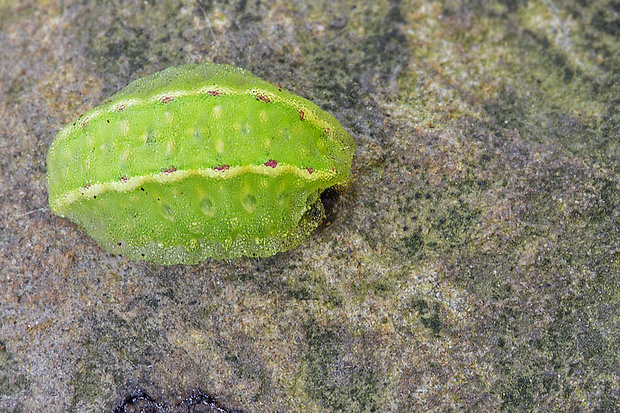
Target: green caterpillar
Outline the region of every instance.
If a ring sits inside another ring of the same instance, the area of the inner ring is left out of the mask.
[[[344,188],[350,181],[355,142],[335,118],[311,102],[262,80],[246,70],[232,66],[207,63],[172,67],[133,82],[101,105],[87,112],[58,132],[47,154],[49,202],[52,211],[77,223],[106,250],[137,260],[150,260],[163,264],[185,263],[192,264],[209,258],[225,259],[243,256],[265,257],[297,246],[318,226],[324,215],[320,194],[329,187]]]

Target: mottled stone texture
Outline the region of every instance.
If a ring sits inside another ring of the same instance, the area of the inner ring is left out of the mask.
[[[169,411],[187,411],[187,395],[210,394],[225,408],[248,412],[477,411],[620,411],[620,241],[617,220],[620,210],[620,9],[615,1],[574,2],[536,1],[291,1],[51,1],[0,1],[0,391],[0,412],[109,412],[140,390]],[[45,183],[45,153],[56,132],[80,113],[95,106],[133,80],[172,65],[205,61],[235,64],[311,100],[335,116],[357,141],[353,185],[329,215],[329,222],[296,249],[271,257],[166,267],[134,262],[104,252],[74,224],[49,213]]]

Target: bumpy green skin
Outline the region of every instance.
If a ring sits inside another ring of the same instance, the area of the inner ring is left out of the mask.
[[[268,256],[297,246],[317,227],[324,214],[319,193],[330,187],[348,185],[355,142],[333,117],[305,99],[282,90],[242,69],[231,66],[207,64],[173,67],[133,82],[102,105],[89,111],[57,134],[47,154],[49,201],[52,211],[79,224],[106,250],[139,260],[150,260],[164,264],[199,262],[209,257],[224,259],[242,256]]]

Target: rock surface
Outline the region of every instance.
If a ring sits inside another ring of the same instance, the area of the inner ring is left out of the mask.
[[[617,2],[512,2],[348,1],[93,1],[0,2],[0,238],[0,411],[80,412],[129,410],[133,395],[146,394],[159,411],[203,411],[212,396],[220,409],[250,412],[479,411],[620,411],[620,248],[618,218],[620,211],[620,14]],[[58,129],[135,79],[172,65],[206,61],[235,64],[309,99],[334,115],[357,141],[353,183],[324,226],[297,249],[268,258],[164,267],[107,254],[72,223],[51,214],[47,205],[45,153]]]

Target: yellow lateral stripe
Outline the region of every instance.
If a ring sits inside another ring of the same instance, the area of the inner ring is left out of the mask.
[[[109,191],[124,192],[132,191],[144,184],[153,182],[163,184],[176,182],[194,176],[201,176],[214,179],[230,179],[248,172],[272,177],[276,177],[288,173],[293,174],[306,181],[328,180],[335,176],[336,172],[313,170],[311,174],[307,169],[298,167],[288,164],[279,163],[275,168],[263,165],[252,165],[232,167],[223,171],[213,169],[177,170],[173,172],[161,172],[156,174],[132,177],[125,180],[92,184],[85,188],[76,189],[60,195],[54,200],[49,200],[52,210],[60,212],[66,210],[70,205],[84,198],[96,196]]]
[[[323,120],[316,116],[315,112],[301,101],[296,102],[295,96],[289,99],[283,98],[269,91],[263,89],[255,88],[239,90],[228,87],[216,87],[211,85],[201,87],[196,90],[177,90],[162,92],[145,99],[137,98],[130,98],[122,100],[110,102],[101,106],[98,106],[86,112],[80,120],[80,124],[76,122],[69,125],[59,131],[53,143],[57,145],[76,128],[81,127],[81,124],[91,121],[109,113],[116,113],[121,106],[125,108],[132,107],[139,107],[157,103],[162,101],[165,97],[171,97],[175,98],[193,96],[207,95],[216,98],[229,95],[244,96],[255,96],[256,94],[267,96],[271,102],[276,102],[283,103],[289,106],[303,110],[305,119],[323,129],[328,128],[335,129],[337,125]],[[208,94],[215,91],[223,93],[221,95],[213,96]]]

